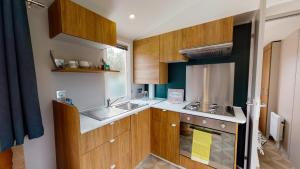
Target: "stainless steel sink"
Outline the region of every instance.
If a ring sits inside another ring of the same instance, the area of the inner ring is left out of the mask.
[[[125,102],[127,103],[118,104],[120,105],[114,106],[114,107],[119,109],[128,110],[128,111],[136,109],[141,107],[145,105],[141,104],[137,104],[129,102]]]
[[[128,111],[117,109],[115,109],[110,107],[108,108],[100,108],[88,110],[82,112],[80,113],[91,118],[102,121],[103,120],[108,119],[113,117],[127,112]]]
[[[139,104],[127,102],[123,103],[122,103],[115,106],[109,107],[104,107],[87,110],[81,112],[81,114],[82,114],[91,118],[102,121],[103,120],[108,119],[113,117],[127,112],[141,107],[147,105],[145,104]]]

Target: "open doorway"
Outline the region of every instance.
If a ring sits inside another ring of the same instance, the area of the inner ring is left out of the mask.
[[[261,99],[264,106],[261,109],[260,114],[259,125],[260,135],[258,140],[261,145],[259,152],[260,169],[277,168],[284,168],[288,169],[293,168],[300,168],[300,163],[299,159],[300,153],[300,134],[299,126],[300,120],[300,21],[300,3],[293,1],[267,10],[265,33],[263,63],[261,87]]]

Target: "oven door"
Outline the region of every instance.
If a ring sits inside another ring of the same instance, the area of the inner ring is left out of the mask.
[[[209,166],[211,166],[218,169],[232,169],[234,168],[235,158],[235,135],[230,133],[220,131],[195,125],[189,123],[181,122],[180,125],[180,154],[189,158],[191,158],[192,145],[193,139],[193,132],[194,130],[198,130],[212,134],[212,138],[211,151],[209,161]]]

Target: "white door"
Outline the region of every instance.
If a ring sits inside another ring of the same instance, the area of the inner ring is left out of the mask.
[[[263,42],[264,32],[265,18],[266,0],[260,0],[260,7],[253,22],[253,29],[255,36],[252,42],[252,52],[250,60],[250,66],[249,85],[247,109],[247,121],[246,144],[246,149],[245,154],[248,158],[245,162],[245,167],[243,168],[256,169],[259,165],[257,147],[258,143],[257,141],[260,112],[261,102],[260,98],[261,90],[262,65],[263,61]]]

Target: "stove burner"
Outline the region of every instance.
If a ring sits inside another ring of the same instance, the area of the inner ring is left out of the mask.
[[[184,109],[194,111],[213,114],[219,115],[230,116],[234,116],[234,111],[232,106],[222,106],[214,103],[212,104],[203,104],[199,102],[193,102],[188,105],[184,107]]]

